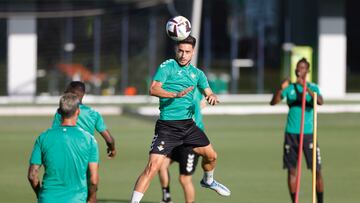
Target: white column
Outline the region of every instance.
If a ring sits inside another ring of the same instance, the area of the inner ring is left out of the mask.
[[[197,66],[198,56],[198,52],[200,44],[200,37],[201,23],[202,7],[203,1],[201,0],[194,0],[193,3],[192,18],[191,22],[192,28],[191,35],[196,38],[197,41],[191,63],[195,66]]]
[[[15,16],[11,17],[7,20],[8,30],[8,62],[7,69],[8,67],[7,80],[7,87],[8,95],[12,96],[19,95],[23,95],[34,96],[36,92],[36,82],[37,60],[37,46],[36,23],[36,18],[33,16]]]
[[[342,17],[319,17],[319,64],[318,77],[320,89],[324,97],[333,98],[340,98],[345,96],[346,90],[346,42],[345,23],[345,19]]]

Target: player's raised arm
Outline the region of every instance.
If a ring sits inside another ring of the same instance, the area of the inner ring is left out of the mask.
[[[194,87],[192,86],[187,88],[180,92],[169,92],[163,89],[162,87],[162,83],[158,81],[153,81],[150,87],[149,94],[152,96],[154,96],[162,98],[177,98],[185,96],[188,92],[192,91]]]
[[[281,85],[279,89],[274,93],[272,98],[270,102],[270,105],[275,105],[280,102],[281,102],[282,98],[281,100],[281,94],[284,89],[288,86],[289,86],[290,82],[291,81],[287,78],[288,79],[283,80]]]

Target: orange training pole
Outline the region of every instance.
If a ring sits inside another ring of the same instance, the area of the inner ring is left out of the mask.
[[[313,101],[314,99],[313,105],[314,109],[313,110],[313,151],[312,158],[313,156],[312,165],[312,203],[316,203],[316,171],[317,159],[316,155],[317,151],[317,93],[314,93]]]
[[[297,171],[296,184],[295,203],[298,203],[300,187],[301,171],[302,155],[303,147],[304,125],[304,121],[306,102],[306,93],[307,89],[306,85],[306,81],[305,79],[303,84],[302,101],[302,106],[301,119],[300,132],[300,136],[298,152],[298,158]]]

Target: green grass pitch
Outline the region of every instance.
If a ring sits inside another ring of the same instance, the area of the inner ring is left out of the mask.
[[[253,116],[205,116],[206,131],[211,141],[218,153],[218,164],[215,173],[215,178],[228,186],[232,191],[231,197],[223,198],[211,191],[200,187],[199,182],[202,175],[201,167],[197,168],[194,177],[194,182],[196,189],[196,202],[201,203],[290,203],[286,183],[286,171],[282,169],[282,153],[283,131],[286,115],[255,115]],[[325,184],[325,203],[357,203],[360,199],[359,189],[360,185],[360,133],[360,114],[319,114],[318,133],[323,165],[323,173]],[[106,116],[105,120],[109,128],[116,139],[118,152],[116,159],[112,160],[106,159],[104,141],[97,133],[96,137],[100,145],[101,162],[100,167],[100,182],[98,197],[100,203],[124,203],[128,202],[137,177],[144,167],[148,157],[147,153],[153,136],[154,120],[124,116]],[[35,197],[27,180],[27,173],[28,161],[34,141],[39,134],[51,125],[51,117],[0,117],[0,155],[1,159],[0,176],[1,202],[21,203],[36,202]],[[305,168],[304,161],[299,202],[311,202],[311,172]],[[184,202],[182,191],[177,179],[178,173],[176,162],[171,168],[172,182],[171,187],[174,203]],[[142,203],[154,203],[159,202],[161,194],[157,176],[153,181],[143,199]]]

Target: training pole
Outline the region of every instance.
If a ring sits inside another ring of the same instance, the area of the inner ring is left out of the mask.
[[[316,203],[316,173],[317,167],[316,169],[317,163],[317,155],[316,157],[317,149],[317,93],[314,93],[313,102],[313,149],[312,158],[313,156],[312,163],[312,203]]]
[[[305,79],[303,83],[302,102],[301,121],[300,130],[300,134],[298,152],[298,156],[297,171],[296,184],[295,203],[298,203],[300,189],[301,171],[302,156],[303,146],[304,127],[305,105],[306,107],[306,93],[307,89],[306,85],[306,81]]]

